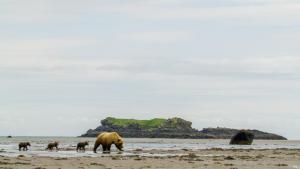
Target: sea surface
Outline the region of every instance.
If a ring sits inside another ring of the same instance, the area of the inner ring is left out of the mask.
[[[20,155],[31,156],[61,157],[76,157],[89,156],[93,157],[106,155],[101,153],[101,149],[100,147],[97,154],[93,153],[92,150],[94,144],[95,138],[66,137],[16,137],[10,138],[4,137],[0,137],[0,156],[4,156],[15,157]],[[124,151],[121,155],[136,155],[131,152],[138,149],[147,150],[177,150],[188,149],[197,150],[214,148],[231,149],[279,149],[283,148],[290,149],[300,149],[300,141],[294,140],[255,140],[252,145],[243,146],[235,145],[229,145],[229,140],[221,139],[172,139],[150,138],[124,138]],[[89,141],[89,145],[86,152],[76,153],[76,147],[77,143],[83,141]],[[49,151],[45,150],[47,144],[55,141],[59,141],[59,151]],[[27,152],[19,152],[18,147],[19,142],[30,142],[31,146]],[[112,146],[112,153],[109,155],[117,154],[118,152],[114,146]],[[151,154],[143,153],[139,155],[149,156],[160,155],[162,154]],[[162,155],[168,155],[167,153]]]

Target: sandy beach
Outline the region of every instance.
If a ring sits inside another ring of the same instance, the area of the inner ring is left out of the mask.
[[[226,150],[217,148],[213,149],[199,150],[195,151],[186,149],[180,150],[148,150],[144,151],[139,149],[133,151],[134,155],[129,156],[120,154],[108,155],[97,157],[70,157],[66,158],[62,157],[28,157],[24,156],[12,157],[8,157],[0,156],[0,169],[72,169],[76,168],[81,169],[118,169],[122,168],[127,169],[162,168],[171,168],[180,169],[185,168],[230,169],[272,169],[276,168],[285,169],[295,169],[300,168],[300,149],[272,149],[268,150],[266,149],[262,150],[244,149],[230,149]],[[143,153],[156,154],[153,156],[139,156]]]

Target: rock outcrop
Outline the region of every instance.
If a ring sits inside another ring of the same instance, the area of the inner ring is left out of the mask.
[[[101,126],[100,126],[93,130],[91,129],[81,136],[84,137],[95,137],[100,133],[104,131],[109,131],[107,132],[115,131],[119,133],[123,137],[146,138],[213,138],[215,137],[205,134],[204,134],[195,129],[191,128],[192,123],[183,119],[179,118],[163,119],[141,120],[127,119],[118,119],[109,117],[101,121]]]
[[[240,131],[235,135],[231,138],[230,144],[239,145],[251,145],[253,141],[254,137],[254,134],[248,131],[242,130]]]
[[[240,131],[241,130],[236,129],[226,128],[216,127],[218,128],[205,128],[200,132],[207,134],[213,135],[216,139],[230,139]],[[243,131],[247,131],[253,134],[254,135],[254,139],[265,140],[286,140],[286,138],[282,136],[276,134],[264,132],[257,130],[245,130]]]
[[[90,129],[84,134],[80,136],[85,137],[96,137],[100,133],[106,131],[110,132],[115,131],[119,133],[122,137],[133,138],[180,138],[203,139],[229,139],[240,131],[236,129],[220,128],[205,128],[200,131],[196,129],[192,128],[192,123],[183,119],[177,117],[168,119],[159,119],[159,118],[148,120],[122,119],[109,117],[101,121],[101,125],[95,129]],[[259,131],[257,130],[247,130],[255,135],[255,139],[263,139],[282,140],[287,139],[278,135]]]

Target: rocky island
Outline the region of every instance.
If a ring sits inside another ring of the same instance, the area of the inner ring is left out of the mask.
[[[233,136],[239,131],[238,129],[222,128],[219,127],[215,128],[205,128],[199,131],[199,130],[192,128],[192,122],[187,121],[183,119],[175,117],[168,119],[157,118],[149,120],[122,119],[107,117],[101,121],[101,125],[94,129],[90,129],[84,134],[80,137],[96,137],[100,133],[106,131],[115,131],[119,133],[122,137],[133,138],[180,138],[203,139],[229,139]],[[275,134],[264,132],[257,130],[246,130],[254,134],[254,139],[282,140],[286,140],[286,138],[282,136]]]

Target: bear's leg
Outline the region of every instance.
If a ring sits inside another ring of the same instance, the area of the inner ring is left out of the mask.
[[[105,152],[107,148],[106,145],[103,144],[102,146],[103,154]]]
[[[94,149],[94,153],[98,152],[97,151],[97,147],[98,148],[100,144],[96,142],[95,141]]]
[[[107,148],[107,149],[110,153],[111,145],[108,145]]]
[[[103,153],[109,153],[108,149],[108,145],[103,145],[105,146],[102,146],[103,150]]]

